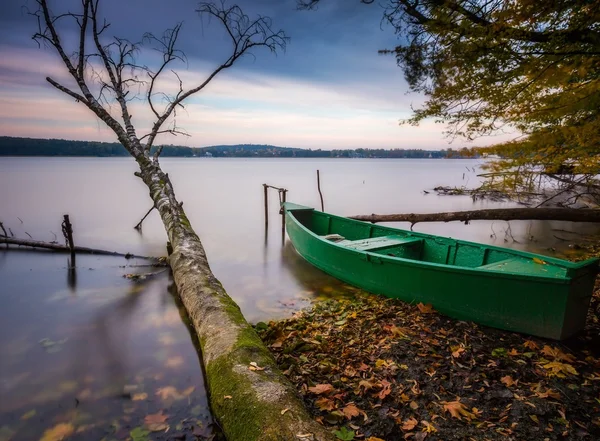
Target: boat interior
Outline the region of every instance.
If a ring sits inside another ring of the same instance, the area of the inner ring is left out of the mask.
[[[365,223],[312,210],[295,210],[290,213],[304,226],[318,236],[344,247],[380,255],[466,268],[475,268],[492,271],[515,273],[537,274],[552,277],[565,277],[568,269],[559,264],[536,260],[520,252],[474,243],[465,242],[449,238],[434,236]]]

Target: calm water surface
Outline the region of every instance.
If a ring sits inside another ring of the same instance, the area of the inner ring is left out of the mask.
[[[48,253],[0,251],[0,440],[41,440],[46,430],[58,427],[75,432],[67,439],[124,439],[144,424],[145,415],[167,415],[171,433],[178,430],[208,434],[211,423],[198,356],[167,271],[140,283],[122,278],[125,273],[158,271],[154,269],[122,266],[143,263],[118,258],[79,256],[75,272],[68,272],[67,257]],[[285,317],[314,300],[346,292],[345,286],[304,262],[286,239],[282,242],[277,193],[270,193],[270,229],[264,232],[263,182],[289,189],[288,200],[307,205],[319,206],[315,170],[320,169],[326,211],[342,215],[378,213],[451,211],[512,205],[473,201],[468,197],[439,196],[422,192],[438,185],[477,186],[478,160],[321,160],[299,159],[166,159],[161,160],[191,221],[205,246],[214,272],[251,322]],[[78,245],[149,255],[165,255],[166,234],[155,212],[145,221],[141,235],[132,228],[151,205],[146,188],[133,174],[136,164],[125,158],[5,158],[0,159],[0,220],[19,237],[50,241],[60,234],[61,215],[70,213]],[[572,237],[567,231],[582,232],[588,227],[566,223],[513,221],[497,222],[418,224],[414,230],[552,254],[551,248],[562,243],[554,236]],[[170,432],[149,434],[150,439],[161,439]]]

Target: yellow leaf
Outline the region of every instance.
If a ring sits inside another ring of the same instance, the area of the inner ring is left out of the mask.
[[[543,265],[548,264],[546,262],[538,258],[534,257],[533,260],[536,264],[541,264]]]
[[[375,437],[370,437],[366,440],[369,441],[384,441],[383,439]]]
[[[528,416],[531,417],[529,418],[535,422],[535,423],[539,424],[539,420],[537,416],[533,414],[532,414]]]
[[[578,373],[572,365],[555,361],[554,362],[550,362],[542,365],[543,368],[549,370],[548,376],[555,376],[559,378],[566,378],[567,375],[578,375]]]
[[[281,411],[281,415],[283,415],[288,411],[290,410],[287,408],[286,408]]]
[[[232,399],[232,396],[228,395],[226,395],[222,398],[227,399]]]
[[[138,393],[140,394],[135,394],[132,396],[132,400],[135,401],[140,401],[145,400],[148,398],[148,394],[146,393]]]
[[[61,441],[65,439],[74,433],[74,426],[69,423],[60,423],[52,428],[45,431],[40,441]]]
[[[437,432],[437,429],[430,423],[424,420],[420,422],[424,425],[424,428],[422,430],[423,432],[432,433]]]

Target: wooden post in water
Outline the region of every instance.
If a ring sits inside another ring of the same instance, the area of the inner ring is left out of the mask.
[[[321,211],[324,212],[324,205],[323,196],[321,191],[320,182],[320,172],[321,171],[317,170],[317,177],[318,191],[320,196],[321,206]]]
[[[287,191],[286,189],[282,189],[281,191],[282,195],[281,203],[282,203],[281,209],[282,219],[282,236],[284,239],[285,233],[285,211],[283,207],[283,205],[286,201],[286,197]]]
[[[268,186],[267,184],[263,184],[264,192],[264,203],[265,223],[265,229],[269,228],[268,227]]]
[[[71,267],[75,267],[75,247],[73,237],[73,232],[72,225],[70,222],[69,215],[65,214],[64,219],[62,225],[62,230],[71,254]]]

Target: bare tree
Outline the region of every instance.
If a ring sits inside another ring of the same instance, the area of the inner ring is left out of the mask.
[[[100,0],[82,0],[79,12],[57,13],[51,10],[48,0],[36,0],[39,9],[33,13],[39,25],[33,39],[57,52],[74,83],[71,87],[47,77],[49,83],[89,109],[115,133],[119,141],[139,165],[139,172],[134,173],[147,185],[152,200],[163,221],[172,249],[169,261],[180,296],[192,320],[201,344],[213,410],[229,440],[255,440],[296,439],[297,435],[312,434],[312,439],[319,440],[331,439],[331,435],[310,418],[292,387],[278,370],[272,357],[211,271],[202,243],[189,223],[181,203],[176,198],[172,183],[159,165],[160,147],[151,155],[151,150],[159,134],[185,134],[175,123],[176,111],[182,108],[186,99],[200,92],[221,72],[233,66],[236,61],[254,49],[265,48],[275,52],[285,48],[287,38],[282,31],[273,31],[270,19],[265,17],[251,19],[239,7],[201,3],[196,11],[220,24],[231,39],[231,51],[228,57],[205,78],[190,88],[185,88],[180,76],[170,68],[178,61],[185,61],[185,54],[176,48],[181,29],[181,23],[159,35],[146,34],[140,44],[121,38],[106,38],[111,25],[99,15]],[[131,116],[130,102],[140,96],[145,99],[155,119],[150,132],[138,135]],[[162,55],[162,62],[154,69],[137,63],[137,55],[148,44]],[[179,88],[173,95],[156,91],[158,81],[170,72],[178,79]],[[79,33],[75,51],[69,53],[59,31],[74,24]],[[256,363],[265,370],[248,370],[250,362]],[[292,417],[281,418],[281,410],[288,408]]]

